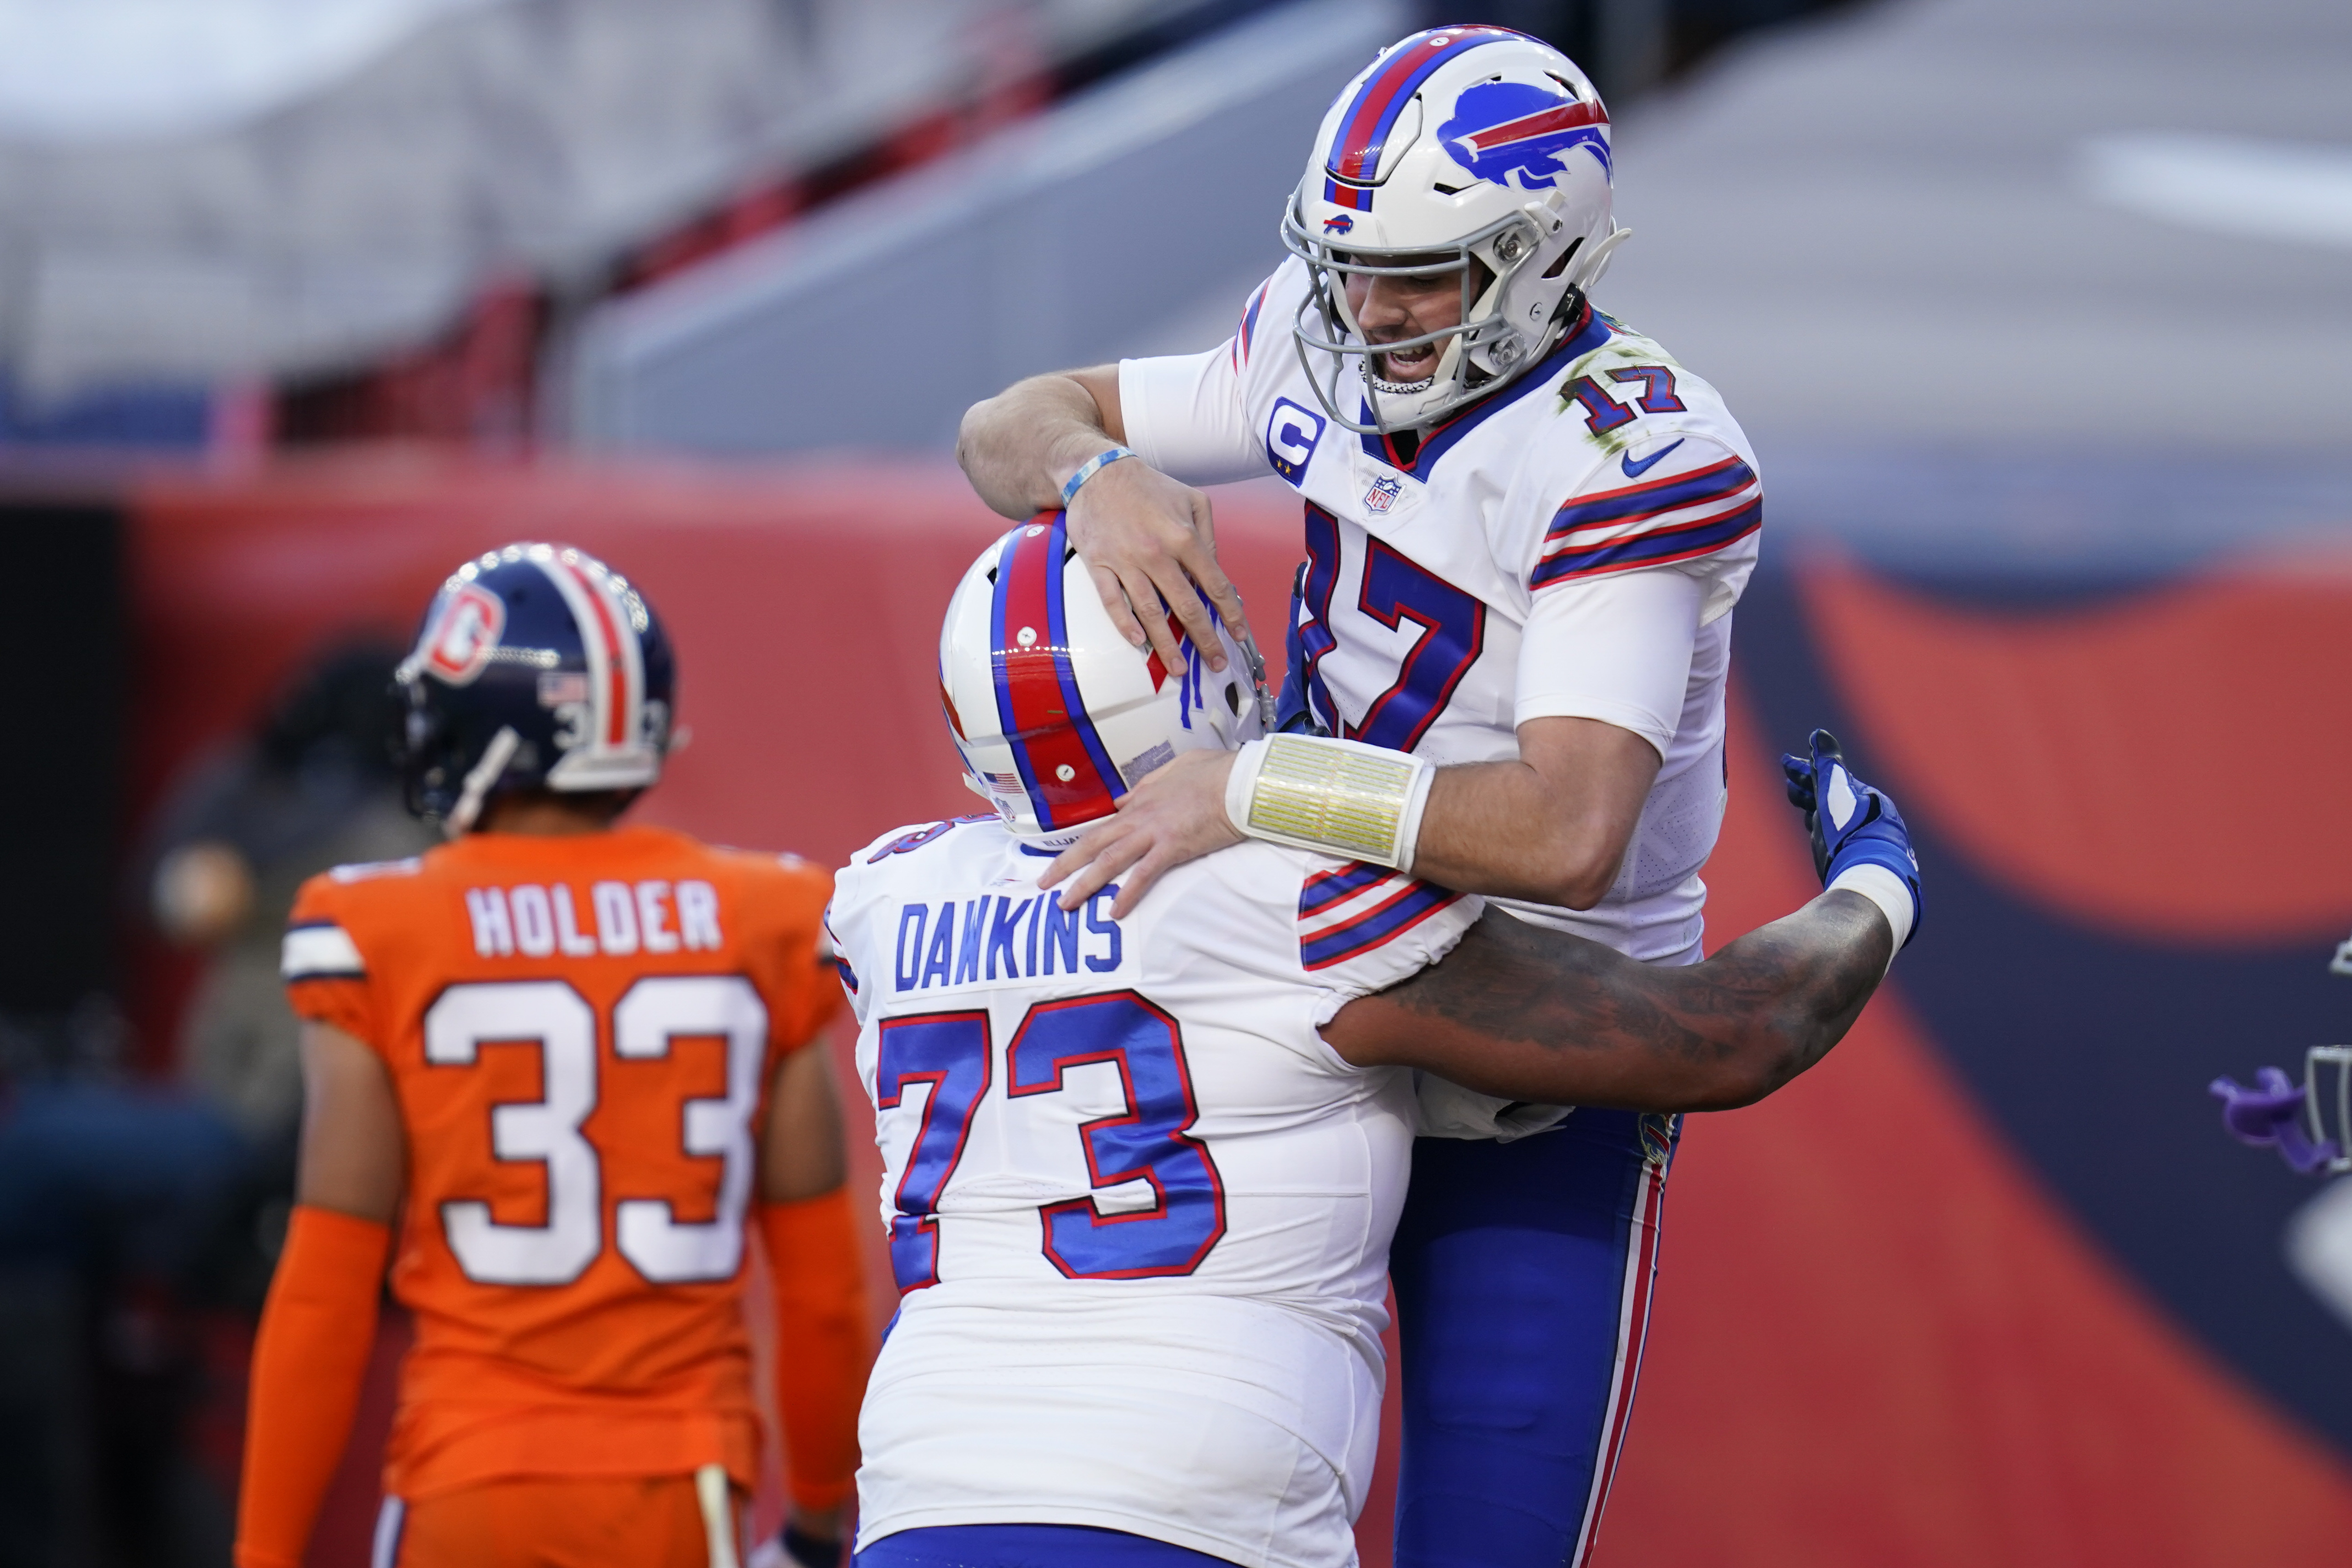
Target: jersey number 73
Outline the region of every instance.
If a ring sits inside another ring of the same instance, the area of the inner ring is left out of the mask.
[[[1178,1023],[1131,990],[1037,1004],[1030,1008],[1005,1049],[1007,1101],[1062,1091],[1069,1069],[1098,1062],[1115,1066],[1125,1098],[1124,1112],[1087,1121],[1079,1130],[1090,1185],[1097,1191],[1143,1181],[1155,1200],[1149,1207],[1106,1213],[1093,1195],[1040,1206],[1043,1254],[1067,1279],[1112,1279],[1184,1275],[1198,1268],[1225,1232],[1222,1182],[1208,1149],[1188,1133],[1198,1116]],[[991,1087],[994,1053],[988,1014],[973,1010],[885,1020],[879,1027],[876,1104],[883,1113],[901,1108],[908,1087],[928,1084],[919,1127],[896,1192],[889,1240],[893,1268],[901,1294],[938,1282],[938,1205],[968,1142],[972,1122]]]

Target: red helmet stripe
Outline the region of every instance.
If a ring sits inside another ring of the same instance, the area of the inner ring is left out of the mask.
[[[1559,130],[1609,124],[1607,114],[1600,103],[1580,101],[1538,112],[1460,138],[1474,155],[1482,154],[1492,148]]]
[[[627,742],[626,664],[620,641],[621,632],[603,587],[577,566],[558,557],[559,563],[581,586],[593,611],[594,626],[605,652],[607,675],[606,705],[606,743],[616,747]]]
[[[1063,579],[1066,535],[1058,519],[1015,530],[1000,556],[991,629],[1000,722],[1044,827],[1065,827],[1108,815],[1123,789],[1105,757],[1087,742],[1092,726],[1080,707],[1074,673],[1068,669],[1066,630],[1058,602]]]
[[[1368,184],[1377,178],[1379,163],[1388,134],[1402,107],[1437,66],[1464,49],[1490,42],[1525,38],[1527,35],[1490,26],[1433,29],[1401,45],[1360,89],[1327,156],[1326,172],[1339,179]]]

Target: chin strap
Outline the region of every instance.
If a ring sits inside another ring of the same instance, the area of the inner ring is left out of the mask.
[[[458,798],[443,822],[445,837],[451,839],[458,838],[474,826],[489,794],[510,763],[520,744],[520,737],[511,726],[501,726],[486,748],[483,756],[465,778]]]

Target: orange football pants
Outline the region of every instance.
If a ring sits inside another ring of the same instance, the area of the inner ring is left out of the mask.
[[[635,1478],[520,1478],[499,1480],[411,1502],[390,1504],[379,1526],[373,1568],[712,1568],[714,1553],[691,1474]],[[730,1494],[728,1526],[737,1533],[732,1560],[741,1564],[749,1554],[740,1538],[741,1496]]]

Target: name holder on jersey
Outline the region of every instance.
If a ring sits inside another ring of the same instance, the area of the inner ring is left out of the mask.
[[[895,937],[894,990],[902,993],[993,981],[1114,973],[1120,967],[1125,952],[1122,930],[1108,910],[1118,889],[1115,883],[1099,890],[1076,910],[1064,910],[1051,891],[1021,896],[987,893],[973,899],[908,903],[901,907]]]
[[[606,879],[591,885],[584,901],[562,882],[467,889],[464,898],[476,952],[481,957],[618,956],[721,950],[719,898],[709,881],[646,879],[631,883]]]

